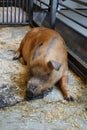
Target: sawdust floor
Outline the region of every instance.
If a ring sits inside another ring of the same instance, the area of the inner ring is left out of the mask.
[[[23,27],[7,27],[1,28],[0,26],[0,109],[0,130],[87,130],[87,84],[83,83],[79,77],[74,74],[71,70],[69,70],[68,79],[68,83],[67,87],[70,92],[75,98],[75,102],[68,102],[64,100],[59,90],[55,87],[54,88],[47,96],[42,99],[30,101],[29,102],[24,100],[26,85],[26,66],[21,64],[19,61],[13,61],[12,58],[13,57],[15,52],[18,47],[21,40],[25,34],[30,28],[27,26]]]

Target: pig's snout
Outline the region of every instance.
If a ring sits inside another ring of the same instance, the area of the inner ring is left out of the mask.
[[[36,90],[37,90],[37,86],[29,85],[27,88],[26,93],[27,99],[32,100],[30,99],[34,98]]]

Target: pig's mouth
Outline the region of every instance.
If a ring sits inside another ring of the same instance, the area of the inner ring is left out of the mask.
[[[26,97],[25,98],[28,102],[30,100],[41,99],[48,95],[50,91],[51,92],[53,89],[53,87],[50,88],[41,93],[37,95],[32,95],[32,93],[30,93],[26,92]]]

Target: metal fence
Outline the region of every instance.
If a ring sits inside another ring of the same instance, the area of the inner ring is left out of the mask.
[[[57,9],[57,18],[58,18],[66,24],[71,27],[76,31],[77,31],[86,37],[87,37],[87,21],[86,23],[87,19],[87,1],[83,0],[78,0],[80,1],[75,0],[71,0],[70,3],[76,5],[74,4],[78,5],[76,7],[72,7],[72,5],[70,6],[68,6],[66,2],[64,3],[59,1],[58,3],[58,7],[61,7],[61,9]],[[79,27],[84,31],[79,30],[78,27]],[[76,26],[72,26],[72,22],[74,25],[78,25]]]
[[[37,18],[35,17],[38,16],[37,17],[43,15],[41,16],[45,16],[40,18],[42,19],[38,18],[42,21],[39,22],[38,20],[36,21],[40,23],[44,21],[46,15],[49,13],[50,17],[49,16],[49,21],[48,25],[49,24],[51,28],[55,28],[56,27],[55,23],[56,19],[58,19],[65,23],[66,24],[71,27],[72,22],[75,22],[73,23],[81,26],[84,31],[85,32],[86,32],[87,28],[87,21],[86,23],[87,17],[87,1],[85,0],[78,0],[80,1],[74,0],[33,0],[35,5],[34,11],[36,16],[33,16],[33,17]],[[81,33],[86,37],[87,37],[87,33],[83,33],[80,30],[79,33]],[[72,7],[72,4],[78,4],[78,6],[76,7]],[[70,3],[71,1],[71,6],[66,4],[69,2]],[[77,30],[75,29],[77,28],[72,27],[72,28],[77,31],[78,31],[78,27]]]
[[[29,24],[29,0],[0,0],[0,24],[3,25],[12,25],[10,24],[14,25],[12,24],[16,25],[25,24],[23,25],[28,24]]]

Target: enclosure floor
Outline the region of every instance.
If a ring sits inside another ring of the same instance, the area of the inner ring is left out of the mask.
[[[21,64],[19,61],[13,61],[12,58],[14,54],[18,47],[21,40],[24,36],[26,32],[30,29],[27,25],[26,27],[7,27],[1,28],[0,26],[0,107],[2,107],[0,110],[0,130],[87,130],[87,85],[81,81],[81,79],[77,76],[70,70],[69,69],[68,79],[68,83],[67,88],[74,97],[75,98],[75,102],[68,102],[63,99],[63,97],[60,92],[56,87],[54,87],[52,92],[50,92],[47,96],[42,99],[37,100],[29,101],[24,100],[26,85],[26,66]],[[13,106],[10,105],[15,105]],[[7,107],[4,106],[9,106]]]

